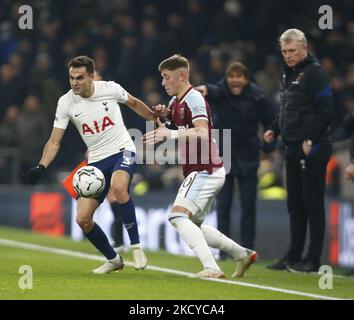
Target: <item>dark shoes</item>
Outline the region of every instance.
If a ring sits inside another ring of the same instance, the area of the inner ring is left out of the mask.
[[[307,258],[304,259],[294,265],[289,267],[288,270],[294,272],[318,272],[320,265],[319,263]]]
[[[294,261],[284,258],[271,265],[268,265],[266,268],[270,270],[287,270],[294,265],[297,264],[298,261]]]
[[[313,259],[306,258],[300,261],[294,261],[284,258],[273,264],[266,267],[267,269],[272,270],[287,270],[293,272],[318,272],[320,265],[319,263],[312,260]]]

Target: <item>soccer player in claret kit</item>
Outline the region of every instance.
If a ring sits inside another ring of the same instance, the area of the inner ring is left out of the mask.
[[[166,139],[178,139],[178,148],[184,159],[183,168],[185,179],[180,188],[168,219],[184,241],[189,245],[201,262],[204,269],[195,275],[196,277],[205,278],[223,278],[224,274],[220,269],[213,256],[208,246],[222,250],[232,256],[236,262],[236,268],[233,276],[242,277],[244,273],[257,258],[257,253],[241,246],[214,228],[203,224],[203,222],[211,207],[214,199],[224,183],[225,179],[225,170],[222,162],[218,154],[218,149],[211,136],[212,130],[212,121],[210,107],[202,95],[192,87],[189,81],[189,62],[184,56],[174,55],[161,62],[158,68],[163,79],[162,84],[168,95],[172,97],[168,107],[159,105],[153,107],[155,113],[162,118],[167,117],[180,129],[171,131],[158,119],[159,128],[144,135],[144,143],[153,144]],[[190,146],[194,139],[196,145]],[[208,147],[202,149],[203,145]]]
[[[134,262],[134,267],[138,270],[147,267],[147,260],[140,243],[134,205],[128,191],[130,183],[136,167],[135,158],[136,148],[124,124],[118,103],[123,103],[127,105],[146,120],[155,121],[156,117],[149,107],[138,99],[132,96],[117,83],[110,81],[94,81],[94,61],[87,56],[78,56],[70,61],[68,65],[71,89],[59,99],[52,133],[44,149],[42,157],[37,166],[31,169],[26,173],[27,181],[32,184],[36,183],[44,174],[48,166],[54,159],[58,151],[69,120],[75,125],[88,149],[88,164],[97,167],[103,172],[106,182],[105,188],[98,198],[89,198],[79,197],[77,201],[77,212],[76,221],[88,239],[107,259],[106,263],[92,271],[99,274],[122,269],[124,265],[122,258],[115,252],[101,228],[93,220],[93,216],[96,209],[105,198],[110,188],[119,204],[123,222],[129,235]]]

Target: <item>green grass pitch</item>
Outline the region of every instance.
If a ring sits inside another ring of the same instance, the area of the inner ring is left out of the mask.
[[[230,277],[234,270],[234,263],[230,260],[218,262],[227,276],[226,281],[211,281],[191,278],[187,275],[175,274],[173,270],[178,270],[187,273],[194,273],[201,270],[200,262],[195,258],[172,255],[162,251],[156,252],[146,252],[149,260],[149,267],[143,271],[136,271],[129,263],[132,259],[130,252],[123,254],[124,260],[128,263],[122,271],[103,275],[96,275],[90,272],[102,263],[97,257],[101,256],[88,241],[75,242],[68,238],[56,238],[35,234],[25,230],[0,227],[0,300],[51,299],[84,299],[107,300],[111,299],[126,300],[209,300],[294,299],[302,300],[328,298],[354,299],[354,277],[339,276],[343,269],[334,269],[333,289],[321,289],[319,285],[320,275],[312,274],[296,274],[285,271],[280,272],[266,270],[264,266],[272,261],[261,259],[249,269],[244,278],[234,279]],[[34,244],[52,248],[58,248],[93,255],[91,258],[70,256],[53,252],[46,252],[20,247],[6,245],[2,239],[14,240],[18,243]],[[22,265],[31,266],[33,274],[32,289],[21,289],[19,285],[22,275],[19,270]],[[241,286],[248,283],[255,286]]]

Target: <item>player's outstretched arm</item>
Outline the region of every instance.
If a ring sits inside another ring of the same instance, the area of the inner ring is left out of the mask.
[[[28,171],[25,175],[26,179],[28,183],[33,184],[37,183],[44,175],[46,169],[49,165],[54,159],[58,152],[60,148],[61,141],[65,132],[65,129],[60,129],[54,127],[50,137],[44,148],[42,157],[38,165]]]
[[[153,121],[155,122],[157,117],[155,114],[147,105],[137,98],[129,94],[128,93],[128,98],[125,104],[126,104],[138,114],[142,117],[149,121]]]
[[[178,130],[178,138],[187,138],[185,137],[192,138],[205,139],[209,139],[208,121],[203,119],[198,119],[200,120],[195,120],[193,123],[194,127],[182,131]]]
[[[187,129],[185,127],[181,127],[177,130],[171,130],[167,128],[165,124],[161,122],[159,118],[157,120],[158,128],[150,132],[146,133],[143,137],[143,142],[147,144],[154,144],[162,141],[165,139],[179,139],[179,138],[183,139],[187,137],[191,138],[209,139],[208,126],[208,122],[205,120],[198,120],[194,121],[194,127]]]

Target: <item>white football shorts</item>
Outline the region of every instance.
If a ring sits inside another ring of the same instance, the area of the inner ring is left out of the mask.
[[[224,166],[216,170],[210,175],[206,170],[199,172],[192,172],[186,177],[179,189],[173,206],[181,206],[188,209],[192,214],[191,220],[199,225],[203,222],[210,210],[216,195],[219,192],[223,185],[225,180],[225,171]],[[175,214],[171,213],[172,217]]]

